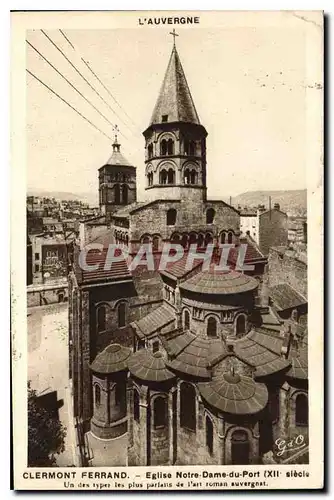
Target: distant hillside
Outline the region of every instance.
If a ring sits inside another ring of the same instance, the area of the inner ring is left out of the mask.
[[[298,214],[306,212],[307,208],[307,189],[303,190],[265,191],[254,191],[246,192],[232,198],[232,204],[234,207],[241,206],[255,207],[260,204],[264,204],[267,209],[269,206],[269,197],[271,197],[271,204],[278,203],[280,204],[281,210]]]
[[[53,198],[60,200],[76,200],[81,201],[88,204],[92,207],[98,206],[98,196],[94,193],[86,192],[78,193],[74,193],[58,191],[45,191],[38,189],[28,188],[27,195],[33,196]]]

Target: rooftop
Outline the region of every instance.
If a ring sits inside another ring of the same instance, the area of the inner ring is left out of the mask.
[[[163,382],[174,379],[175,375],[166,367],[165,359],[162,353],[159,351],[155,353],[145,349],[141,349],[132,355],[128,363],[129,369],[132,375],[142,380],[150,382]]]
[[[124,157],[120,151],[120,149],[121,145],[117,142],[117,135],[113,144],[113,150],[112,154],[106,163],[106,165],[117,166],[128,166],[133,167],[129,161]]]
[[[266,376],[278,372],[287,368],[291,365],[290,361],[281,356],[281,352],[283,343],[283,339],[271,335],[258,332],[254,330],[242,338],[236,341],[234,347],[236,354],[243,358],[253,365],[256,369],[255,375],[259,377],[262,376]]]
[[[269,295],[274,305],[278,311],[282,311],[288,309],[292,309],[299,306],[307,304],[307,299],[305,298],[287,283],[283,283],[269,288]]]
[[[195,107],[179,56],[175,46],[174,45],[170,58],[163,82],[159,94],[151,119],[150,125],[163,123],[163,115],[167,117],[166,121],[171,122],[182,122],[200,124],[199,118],[196,111]]]
[[[142,338],[147,337],[151,335],[165,326],[172,323],[175,319],[175,315],[170,307],[162,305],[137,321],[133,322],[132,325],[135,329],[138,336]]]
[[[108,250],[106,247],[102,252],[95,250],[90,250],[86,256],[86,262],[87,266],[97,266],[97,268],[90,270],[81,268],[79,258],[80,253],[77,248],[74,255],[74,262],[73,266],[78,282],[87,284],[105,281],[118,281],[122,279],[132,279],[131,275],[129,271],[126,259],[117,262],[115,261],[108,263],[107,256]],[[115,256],[117,253],[116,249]]]
[[[180,284],[180,289],[203,294],[212,294],[227,295],[253,291],[258,287],[258,281],[252,277],[235,271],[223,272],[215,271],[215,266],[210,266],[209,271],[201,271],[196,274],[184,282]]]
[[[199,383],[198,386],[202,397],[212,406],[224,412],[232,414],[254,414],[260,411],[266,406],[268,399],[268,392],[265,384],[256,383],[251,377],[242,376],[237,373],[227,372],[215,378],[211,381],[206,383]]]
[[[102,374],[109,374],[118,372],[127,369],[128,360],[131,354],[131,349],[127,347],[122,346],[118,344],[112,344],[107,347],[100,353],[96,356],[95,360],[91,363],[90,367],[94,372]]]

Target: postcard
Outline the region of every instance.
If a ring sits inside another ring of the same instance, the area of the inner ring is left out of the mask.
[[[323,11],[164,11],[46,12],[12,12],[11,76],[12,264],[12,361],[14,490],[144,491],[181,490],[247,490],[322,489],[324,484],[323,292]]]

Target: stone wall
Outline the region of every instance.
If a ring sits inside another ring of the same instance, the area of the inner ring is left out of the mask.
[[[283,249],[270,248],[268,263],[269,271],[269,286],[274,286],[278,284],[287,283],[302,295],[307,298],[307,264],[297,259],[294,253]]]
[[[260,215],[259,220],[259,235],[258,237],[259,247],[261,251],[264,255],[268,255],[270,247],[274,246],[278,246],[287,245],[288,241],[287,219],[287,215],[282,212],[278,210],[271,210],[264,213]]]
[[[54,288],[50,288],[50,285],[35,285],[37,286],[31,285],[27,287],[27,306],[30,307],[46,305],[50,304],[63,302],[68,300],[68,287],[67,283],[62,285],[56,285]]]
[[[189,197],[180,201],[157,201],[133,212],[130,217],[130,240],[140,240],[146,234],[154,235],[155,234],[160,235],[163,240],[169,240],[173,233],[180,233],[184,232],[189,233],[189,227],[191,227],[191,231],[204,233],[209,232],[215,237],[222,231],[232,230],[235,234],[239,235],[240,227],[240,216],[234,209],[222,202],[210,202],[192,201]],[[177,210],[176,224],[172,226],[167,226],[167,212],[171,207]],[[215,211],[214,223],[207,225],[206,218],[206,210],[212,207]]]

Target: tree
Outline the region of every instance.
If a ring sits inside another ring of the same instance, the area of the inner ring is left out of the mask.
[[[55,464],[56,460],[55,455],[64,451],[65,447],[65,443],[66,429],[60,421],[40,404],[38,398],[36,391],[32,389],[29,380],[28,385],[28,466],[51,466]]]

